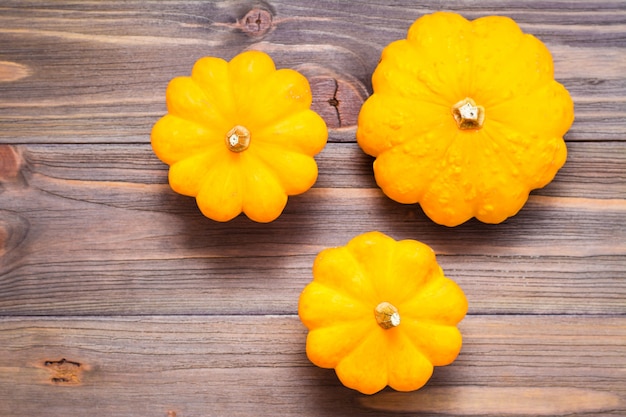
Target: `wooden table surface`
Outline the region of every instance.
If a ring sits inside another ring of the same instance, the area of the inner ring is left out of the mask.
[[[0,2],[0,413],[3,417],[74,416],[387,416],[392,413],[495,416],[626,415],[626,5],[622,0],[537,2],[530,0],[442,1],[250,1],[52,1],[4,0]],[[553,53],[556,77],[572,93],[577,119],[567,134],[568,160],[551,184],[533,192],[522,212],[500,225],[487,225],[473,220],[452,229],[435,224],[415,205],[403,205],[386,198],[374,183],[370,159],[355,143],[355,118],[362,100],[371,92],[370,76],[386,43],[402,38],[416,17],[441,9],[457,11],[469,19],[496,13],[514,18],[524,30],[539,37]],[[298,68],[310,78],[316,107],[330,125],[329,142],[317,159],[321,175],[312,190],[291,198],[282,217],[270,224],[256,224],[243,217],[221,224],[202,217],[193,199],[174,194],[167,185],[167,167],[153,155],[148,137],[153,123],[165,112],[164,89],[171,77],[188,74],[194,61],[207,54],[229,59],[246,48],[267,51],[281,68]],[[342,245],[359,233],[377,229],[398,239],[415,238],[433,247],[445,272],[465,289],[471,307],[460,327],[465,337],[462,352],[451,366],[438,368],[426,388],[408,394],[387,389],[369,397],[341,386],[333,371],[314,367],[304,355],[306,330],[297,317],[298,294],[311,279],[312,259],[325,247]]]

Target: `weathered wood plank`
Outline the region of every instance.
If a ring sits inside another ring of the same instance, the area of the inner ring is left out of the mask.
[[[443,254],[531,256],[572,256],[624,255],[624,218],[626,203],[623,199],[598,199],[538,196],[532,196],[520,213],[499,225],[489,225],[473,220],[454,228],[439,227],[423,215],[419,206],[399,204],[386,198],[379,189],[314,188],[302,195],[291,197],[281,217],[271,224],[256,224],[241,216],[226,224],[211,221],[201,215],[192,198],[176,195],[164,184],[143,185],[120,182],[100,182],[66,181],[32,175],[28,188],[5,191],[2,207],[9,229],[19,234],[22,226],[26,239],[21,249],[33,257],[48,251],[72,253],[74,259],[128,259],[130,249],[137,259],[150,259],[165,255],[172,257],[192,254],[208,256],[275,255],[279,253],[286,255],[306,254],[324,247],[344,244],[353,234],[374,229],[396,233],[397,238],[414,237],[418,234]]]
[[[18,315],[92,315],[205,314],[291,314],[296,311],[299,294],[310,280],[314,254],[296,256],[248,256],[243,263],[235,257],[211,258],[193,255],[169,259],[141,259],[111,260],[88,260],[77,258],[52,261],[35,257],[2,271],[0,282],[0,316]],[[440,255],[439,261],[447,275],[462,286],[470,302],[470,314],[626,314],[626,283],[624,277],[626,262],[622,257],[610,256],[575,258],[545,256],[541,257]]]
[[[396,413],[425,412],[437,414],[448,413],[458,416],[495,415],[521,415],[544,416],[574,415],[592,413],[596,415],[613,415],[614,410],[622,406],[621,398],[608,392],[583,388],[550,387],[546,388],[522,387],[501,387],[464,386],[452,388],[427,388],[422,391],[409,394],[390,392],[385,392],[375,397],[364,397],[359,399],[362,404],[373,409]]]
[[[305,329],[295,316],[208,316],[164,317],[157,316],[137,318],[0,318],[0,343],[8,354],[0,355],[0,413],[7,417],[62,415],[67,416],[84,416],[96,411],[101,415],[144,415],[165,416],[172,412],[180,416],[213,415],[245,416],[258,415],[312,416],[389,415],[389,411],[434,411],[442,415],[467,415],[479,410],[483,416],[521,415],[575,415],[592,412],[594,416],[620,415],[626,412],[626,319],[614,317],[507,316],[503,317],[468,316],[461,324],[465,344],[459,357],[451,366],[437,368],[426,389],[410,393],[396,393],[388,389],[374,396],[364,396],[341,386],[332,370],[319,369],[308,362],[304,353]],[[513,399],[524,394],[525,402],[519,403]],[[513,397],[512,402],[501,400],[503,394]],[[450,401],[440,402],[442,394]]]
[[[4,253],[0,267],[0,314],[109,314],[252,313],[287,313],[295,311],[298,293],[310,279],[310,270],[315,254],[324,247],[342,245],[358,233],[378,229],[400,238],[415,238],[431,245],[440,255],[442,267],[466,289],[474,311],[488,313],[603,313],[626,314],[626,291],[624,247],[623,202],[615,208],[574,203],[570,207],[535,198],[527,214],[496,227],[474,223],[451,230],[441,228],[424,219],[409,215],[384,200],[379,201],[380,207],[369,197],[361,198],[351,190],[340,192],[319,189],[310,191],[311,199],[301,199],[277,223],[256,226],[242,217],[225,226],[203,219],[189,202],[188,212],[163,213],[112,206],[105,202],[95,204],[38,195],[31,196],[46,208],[19,212],[3,211]],[[316,220],[337,212],[346,212],[323,221]]]
[[[378,229],[399,238],[416,238],[432,246],[442,257],[442,265],[468,291],[475,313],[625,313],[625,218],[623,143],[575,143],[570,161],[552,185],[533,196],[522,212],[502,225],[492,226],[473,221],[453,229],[436,226],[417,207],[398,204],[384,197],[375,187],[371,173],[371,160],[353,144],[333,144],[320,156],[321,184],[336,188],[314,188],[304,195],[292,198],[283,216],[272,224],[258,225],[242,217],[223,225],[201,217],[192,198],[175,195],[166,184],[166,167],[155,159],[147,145],[121,146],[30,145],[5,154],[5,161],[12,158],[0,204],[1,247],[0,258],[0,314],[179,314],[183,304],[185,313],[209,313],[232,314],[244,307],[248,313],[293,313],[298,293],[310,279],[310,267],[315,254],[324,247],[342,245],[358,233]],[[578,197],[584,191],[610,199]]]
[[[337,79],[360,90],[370,88],[370,77],[384,45],[405,35],[410,23],[422,14],[434,11],[406,1],[389,7],[366,3],[326,2],[312,5],[307,2],[274,2],[271,6],[262,2],[165,2],[149,3],[137,1],[117,4],[108,9],[97,2],[43,7],[25,7],[23,2],[7,2],[0,17],[0,43],[12,46],[3,51],[6,77],[0,98],[0,143],[104,143],[147,142],[151,125],[164,111],[164,88],[173,76],[188,74],[194,61],[203,55],[216,55],[228,59],[244,49],[253,48],[270,52],[280,67],[299,67],[304,64],[314,64],[334,72]],[[619,2],[607,1],[591,6],[582,2],[555,2],[536,7],[532,1],[510,2],[484,2],[474,5],[459,1],[446,3],[446,9],[459,10],[470,18],[488,14],[507,14],[517,19],[522,27],[545,41],[554,55],[557,79],[571,89],[576,105],[576,121],[567,136],[568,140],[624,140],[626,91],[626,56],[623,42],[626,14]],[[264,10],[272,16],[271,27],[263,36],[247,36],[240,21],[251,9]],[[334,133],[330,140],[354,140],[353,134]]]
[[[33,145],[13,146],[11,152],[7,148],[6,164],[12,164],[22,177],[27,178],[34,173],[60,180],[119,182],[142,184],[163,184],[167,182],[167,166],[156,159],[149,144],[113,144],[67,145]],[[572,142],[568,144],[568,159],[552,183],[545,188],[533,191],[533,195],[606,199],[621,199],[626,197],[626,142]],[[372,166],[373,158],[367,155],[355,144],[341,144],[329,143],[316,158],[319,168],[319,173],[315,188],[377,188],[373,175]],[[9,152],[13,156],[9,162]]]

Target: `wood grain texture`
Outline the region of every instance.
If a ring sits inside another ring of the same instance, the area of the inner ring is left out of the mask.
[[[77,1],[3,0],[0,5],[0,371],[0,415],[10,417],[109,415],[185,417],[196,416],[369,416],[410,415],[553,416],[568,415],[619,416],[626,414],[626,11],[623,1],[505,0],[428,2],[363,0],[354,2],[288,0],[164,1]],[[355,141],[356,114],[371,89],[370,77],[385,44],[405,36],[410,23],[423,14],[445,9],[473,18],[494,14],[510,16],[547,45],[554,57],[556,79],[569,90],[575,102],[576,121],[566,136],[569,158],[552,183],[532,193],[522,212],[498,226],[472,221],[452,229],[436,225],[417,206],[397,204],[381,194],[372,175],[372,159],[361,151]],[[298,69],[311,80],[314,106],[330,127],[328,146],[316,157],[320,173],[313,190],[291,198],[282,216],[271,224],[256,224],[241,216],[226,224],[209,221],[198,212],[194,199],[174,194],[167,184],[167,167],[153,155],[148,139],[153,123],[165,112],[164,87],[173,76],[186,75],[199,57],[212,54],[227,59],[248,48],[270,52],[278,67]],[[304,355],[305,330],[297,318],[298,293],[310,281],[313,258],[325,247],[343,245],[356,234],[376,229],[398,238],[418,239],[432,246],[445,273],[459,283],[469,298],[469,314],[461,324],[465,342],[460,356],[451,366],[438,368],[426,388],[409,394],[389,390],[367,397],[342,387],[332,371],[313,367]]]
[[[623,140],[626,92],[623,75],[626,71],[626,59],[623,52],[624,12],[620,0],[597,2],[556,1],[537,6],[531,1],[514,3],[498,1],[482,2],[473,10],[463,1],[435,5],[431,8],[418,7],[412,2],[395,2],[393,7],[370,2],[276,2],[272,3],[239,1],[213,2],[134,2],[114,3],[108,9],[91,2],[66,3],[37,7],[38,1],[5,1],[0,18],[0,31],[5,49],[6,62],[19,66],[31,75],[3,86],[0,108],[3,124],[0,141],[9,143],[34,142],[113,143],[144,142],[155,119],[164,112],[164,91],[167,81],[176,75],[186,75],[197,58],[209,54],[229,59],[240,51],[253,48],[266,51],[274,57],[279,67],[296,67],[308,62],[349,76],[369,89],[371,74],[385,45],[404,36],[411,22],[422,14],[443,8],[463,12],[469,18],[492,14],[505,14],[516,19],[522,28],[545,42],[554,55],[556,78],[570,90],[576,103],[576,122],[567,136],[568,140]],[[272,13],[274,27],[262,36],[250,37],[241,29],[241,21],[247,12],[260,5]],[[330,140],[340,140],[342,135],[331,135]]]
[[[47,319],[5,318],[0,321],[0,343],[10,346],[10,355],[0,356],[0,368],[5,376],[0,381],[0,411],[4,417],[38,415],[45,404],[47,415],[88,415],[97,403],[97,412],[103,415],[164,415],[171,410],[182,416],[222,415],[237,416],[272,415],[279,409],[284,416],[343,416],[351,414],[385,416],[394,411],[436,411],[442,415],[474,415],[479,406],[490,415],[570,415],[578,411],[593,412],[594,416],[619,415],[626,411],[625,388],[614,383],[622,380],[626,359],[622,352],[626,337],[626,318],[543,316],[470,316],[460,324],[465,337],[461,355],[452,365],[437,369],[426,390],[412,393],[396,393],[386,390],[375,396],[365,396],[340,386],[332,370],[319,369],[308,362],[303,349],[306,331],[297,318],[289,315],[219,316],[160,316],[125,318],[69,318]],[[55,380],[58,372],[49,365],[61,363],[81,370],[80,384]],[[501,401],[507,394],[514,397],[509,401]]]

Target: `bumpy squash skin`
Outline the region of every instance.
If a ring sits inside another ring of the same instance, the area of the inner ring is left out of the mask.
[[[204,215],[217,221],[228,221],[243,212],[251,219],[258,222],[271,222],[283,212],[288,196],[306,192],[317,179],[317,165],[313,157],[325,146],[328,135],[326,125],[319,115],[310,109],[312,99],[309,83],[305,77],[291,69],[276,69],[273,60],[261,51],[248,51],[235,56],[230,62],[214,57],[203,57],[195,63],[190,77],[177,77],[170,82],[166,91],[167,114],[153,126],[150,142],[157,157],[170,166],[169,181],[171,188],[180,194],[196,197],[197,204]],[[242,126],[249,131],[250,143],[244,151],[232,151],[226,141],[226,134],[236,126]]]
[[[300,296],[298,310],[301,321],[309,330],[306,343],[306,353],[311,362],[323,368],[334,368],[341,382],[346,386],[366,394],[376,393],[388,385],[398,391],[411,391],[421,388],[432,375],[433,367],[453,363],[461,348],[462,338],[456,326],[466,314],[468,306],[466,297],[459,286],[445,276],[436,261],[434,252],[425,244],[412,240],[397,241],[379,232],[369,232],[353,238],[346,246],[326,249],[316,257],[313,268],[313,281],[306,286]],[[375,319],[374,309],[382,302],[387,302],[397,307],[401,324],[387,329],[381,327]]]
[[[438,12],[420,18],[411,25],[406,39],[395,41],[386,47],[372,78],[374,92],[363,105],[358,119],[357,140],[364,152],[375,157],[374,172],[377,183],[388,197],[402,203],[418,203],[433,221],[448,226],[456,226],[473,217],[487,223],[499,223],[516,214],[525,203],[531,190],[548,185],[565,162],[567,153],[563,136],[574,121],[574,106],[568,91],[554,79],[552,58],[544,44],[531,35],[523,33],[514,21],[505,17],[491,16],[469,21],[455,13]],[[458,127],[451,110],[454,104],[468,97],[484,108],[484,121],[481,128],[464,130]]]

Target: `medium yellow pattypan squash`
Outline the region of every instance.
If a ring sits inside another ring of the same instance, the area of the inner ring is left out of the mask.
[[[327,128],[320,116],[310,109],[312,98],[309,83],[303,75],[291,69],[276,69],[273,60],[261,51],[248,51],[235,56],[230,62],[214,57],[203,57],[195,63],[190,77],[177,77],[170,82],[166,91],[167,114],[154,125],[151,136],[153,150],[162,161],[170,165],[169,182],[173,190],[184,195],[195,196],[200,209],[205,216],[218,221],[228,221],[243,212],[251,219],[258,222],[270,222],[283,212],[288,196],[303,193],[316,182],[318,170],[313,156],[321,151],[327,141]]]
[[[376,181],[387,196],[401,203],[419,203],[426,214],[435,222],[449,226],[458,225],[473,217],[487,223],[499,223],[518,212],[525,203],[531,190],[548,185],[565,161],[567,152],[563,136],[572,124],[574,117],[573,103],[567,90],[554,80],[552,57],[544,44],[530,34],[524,34],[513,20],[507,17],[491,16],[469,21],[456,13],[438,12],[420,17],[410,28],[407,38],[393,42],[386,47],[372,77],[374,92],[363,105],[358,119],[357,140],[364,152],[375,157],[374,170]]]
[[[343,247],[325,249],[316,257],[313,268],[313,281],[306,286],[300,297],[298,310],[300,318],[309,331],[306,343],[306,355],[315,364],[324,368],[334,368],[341,382],[346,386],[367,394],[375,393],[388,385],[399,391],[411,391],[422,387],[432,375],[433,367],[447,365],[454,361],[461,349],[462,337],[456,326],[465,315],[468,307],[466,297],[457,284],[445,277],[430,247],[414,240],[397,241],[379,232],[369,232],[356,237]]]

